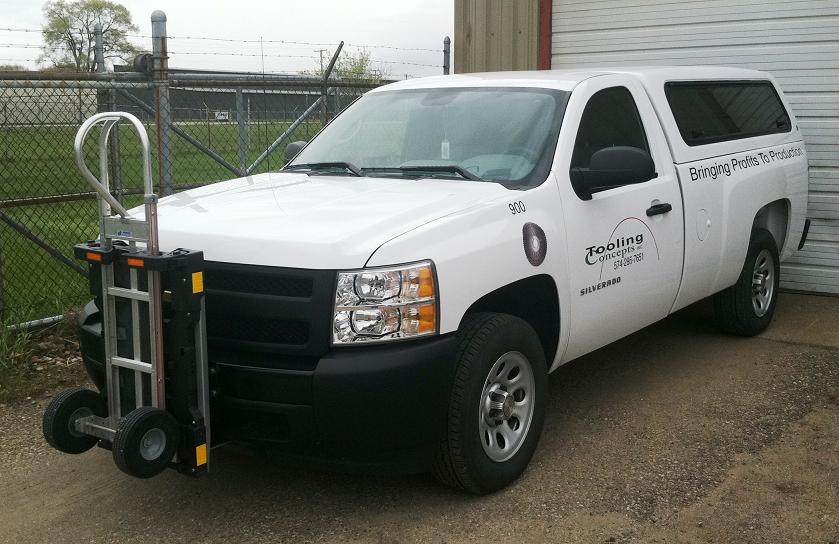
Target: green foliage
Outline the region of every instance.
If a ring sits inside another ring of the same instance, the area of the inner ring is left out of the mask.
[[[53,67],[70,68],[82,72],[95,72],[94,49],[95,39],[94,28],[97,23],[102,24],[104,52],[105,59],[117,58],[127,62],[138,50],[127,40],[127,33],[138,32],[138,27],[134,25],[129,10],[123,5],[105,0],[51,0],[44,5],[43,11],[46,21],[43,27],[44,49],[40,61],[50,63]]]
[[[31,349],[30,335],[27,331],[15,332],[11,332],[2,321],[0,324],[0,376],[5,371],[11,368],[28,355]],[[10,324],[12,319],[8,319]]]
[[[29,70],[25,67],[21,65],[11,64],[0,64],[0,72],[5,71],[26,71]]]
[[[382,71],[374,66],[370,51],[366,49],[359,49],[355,54],[351,53],[346,50],[342,50],[335,65],[332,75],[344,79],[356,79],[365,80],[373,82],[380,82],[390,74],[386,71]],[[308,72],[321,78],[333,54],[333,53],[327,50],[324,54],[324,65],[322,68],[319,61],[317,67]]]

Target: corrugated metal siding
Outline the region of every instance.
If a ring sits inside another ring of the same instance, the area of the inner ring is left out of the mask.
[[[839,0],[553,0],[552,68],[591,66],[694,64],[739,66],[769,71],[778,79],[797,117],[806,141],[810,165],[810,190],[808,215],[813,221],[807,245],[783,266],[782,286],[786,288],[839,294]]]
[[[502,70],[529,70],[537,68],[538,56],[538,0],[455,0],[455,12],[454,73],[463,73]]]

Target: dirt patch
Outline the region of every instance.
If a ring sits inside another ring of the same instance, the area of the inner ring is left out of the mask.
[[[658,528],[639,532],[639,540],[650,542],[731,542],[752,543],[781,542],[818,542],[826,544],[839,542],[839,429],[839,411],[835,403],[825,403],[788,429],[773,446],[753,455],[743,455],[718,486],[699,502],[677,513]]]

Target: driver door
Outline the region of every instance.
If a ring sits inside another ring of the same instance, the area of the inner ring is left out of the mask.
[[[555,170],[562,199],[563,215],[568,235],[568,256],[571,291],[570,337],[564,360],[570,360],[636,331],[668,315],[678,292],[683,260],[683,217],[680,188],[665,138],[645,90],[629,76],[609,76],[594,77],[582,83],[573,91],[567,110],[568,114],[558,150]],[[571,186],[570,168],[587,168],[592,154],[609,146],[630,146],[649,152],[655,164],[657,176],[643,183],[619,185],[594,193],[588,201]]]

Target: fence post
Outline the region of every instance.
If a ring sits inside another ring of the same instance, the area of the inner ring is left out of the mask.
[[[160,10],[156,10],[151,14],[152,34],[153,77],[155,102],[155,119],[157,135],[158,167],[158,178],[161,185],[163,195],[173,194],[172,175],[171,143],[170,136],[171,114],[169,96],[168,56],[166,22],[167,18],[164,12]]]
[[[4,283],[3,262],[2,247],[0,247],[0,317],[2,317],[4,312],[6,308],[6,299],[5,294]],[[2,321],[0,321],[0,326],[2,326]]]
[[[329,122],[328,106],[328,92],[327,83],[341,52],[344,45],[342,40],[338,45],[335,52],[332,57],[329,64],[323,74],[321,89],[321,103],[322,121],[324,127]]]
[[[123,204],[123,188],[121,182],[121,177],[119,151],[119,125],[117,124],[112,129],[109,141],[109,176],[114,192],[119,203]],[[95,60],[97,73],[104,74],[106,71],[104,52],[103,29],[101,23],[96,23],[94,27],[95,47]],[[115,90],[102,90],[97,92],[97,111],[113,111],[116,107]]]
[[[443,51],[443,75],[450,75],[450,50],[451,40],[449,36],[445,36],[443,43],[444,44]]]
[[[244,101],[243,91],[241,87],[236,89],[236,112],[238,128],[238,137],[239,163],[240,169],[244,172],[247,167],[247,136]]]

